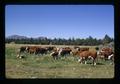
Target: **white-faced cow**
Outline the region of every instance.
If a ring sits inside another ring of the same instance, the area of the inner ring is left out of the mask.
[[[59,52],[55,51],[51,53],[50,52],[50,56],[54,57],[52,58],[56,60],[59,58],[58,53]]]
[[[79,54],[80,55],[80,59],[78,61],[81,63],[85,62],[84,63],[86,64],[88,59],[92,59],[93,63],[91,64],[96,65],[95,59],[97,58],[97,52],[95,51],[84,51]]]
[[[18,50],[17,54],[17,58],[23,58],[25,57],[20,54],[23,53],[27,52],[27,50],[26,50],[28,46],[21,46]]]
[[[99,53],[100,57],[106,60],[111,59],[114,55],[114,53],[112,49],[107,47],[106,48],[102,48],[100,52]]]
[[[69,48],[61,48],[59,51],[59,55],[61,56],[70,55],[70,52],[73,51]]]

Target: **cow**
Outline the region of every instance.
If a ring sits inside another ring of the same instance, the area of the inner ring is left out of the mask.
[[[47,46],[49,47],[44,47],[46,48],[48,52],[52,52],[54,49],[55,48],[57,47],[51,46]]]
[[[54,47],[52,51],[55,52],[60,52],[58,51],[62,48]]]
[[[57,51],[50,53],[50,57],[51,55],[55,61],[56,60],[59,58],[58,53]]]
[[[76,50],[72,50],[71,54],[74,56],[80,55],[78,53],[80,52]]]
[[[80,50],[80,47],[76,46],[74,46],[74,49],[79,50]]]
[[[92,59],[93,62],[91,63],[94,65],[96,65],[95,59],[97,58],[97,52],[95,51],[84,51],[80,53],[79,56],[79,60],[77,60],[81,63],[85,62],[86,65],[88,59]]]
[[[100,52],[99,51],[100,58],[102,58],[106,60],[108,60],[109,56],[113,56],[114,53],[112,49],[107,47],[106,48],[102,48]]]
[[[90,48],[86,47],[81,48],[76,46],[73,48],[76,49],[78,51],[82,50],[80,51],[90,50],[88,49]]]
[[[106,61],[107,60],[112,62],[109,64],[112,64],[114,63],[114,53],[112,49],[113,48],[105,47],[104,49],[103,47],[99,53],[99,56],[100,58],[105,60]]]
[[[27,46],[21,46],[18,50],[17,54],[17,58],[23,58],[25,57],[20,54],[28,51],[26,50],[27,48]]]
[[[72,49],[72,55],[75,56],[79,56],[80,53],[84,51],[89,51],[89,48],[81,48],[78,50],[74,49],[73,51]]]
[[[47,49],[46,48],[38,47],[37,46],[35,54],[39,54],[44,55],[42,54],[47,54]]]
[[[87,47],[83,48],[80,48],[79,52],[80,51],[89,51],[89,48]]]
[[[100,50],[104,51],[112,51],[112,48],[106,47],[105,47]]]
[[[20,53],[25,52],[26,52],[26,50],[27,46],[21,46],[20,49],[19,53],[20,51]]]
[[[36,53],[36,49],[39,47],[35,46],[28,46],[27,49],[28,53],[33,54],[34,53],[35,54]]]
[[[59,55],[61,56],[70,55],[70,53],[72,50],[68,48],[69,49],[63,48],[62,47],[59,51]]]
[[[61,48],[64,49],[72,49],[69,47],[63,47],[65,48]]]

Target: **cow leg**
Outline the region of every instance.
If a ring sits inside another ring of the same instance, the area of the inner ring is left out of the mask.
[[[87,64],[87,60],[85,60],[85,64]]]
[[[54,61],[55,60],[55,56],[53,56]]]
[[[54,60],[56,60],[56,57],[54,55]]]
[[[55,55],[55,60],[57,60],[57,57]]]
[[[61,59],[61,57],[62,56],[58,55],[58,59]]]
[[[20,54],[18,54],[17,57],[18,59],[20,56]]]
[[[93,61],[93,63],[91,64],[96,65],[95,58],[92,57],[91,58]]]
[[[55,56],[56,60],[58,60],[58,56]]]
[[[82,61],[85,63],[83,64],[87,64],[87,60],[84,56],[82,59]]]
[[[96,65],[95,59],[93,57],[93,65]]]
[[[55,61],[56,59],[57,61],[57,56],[53,56]]]
[[[55,56],[54,59],[55,60],[56,60]]]
[[[84,64],[82,62],[83,60],[81,56],[78,60],[79,63]]]
[[[96,65],[95,59],[94,61],[94,65]]]

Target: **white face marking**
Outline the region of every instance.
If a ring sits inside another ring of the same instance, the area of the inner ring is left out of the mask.
[[[75,49],[78,51],[79,49],[80,48]]]
[[[58,52],[60,48],[57,48],[57,50]]]

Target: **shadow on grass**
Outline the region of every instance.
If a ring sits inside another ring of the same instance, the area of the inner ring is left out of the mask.
[[[103,63],[95,63],[98,65],[106,65]]]

